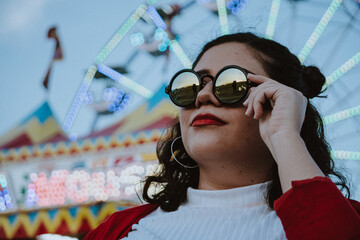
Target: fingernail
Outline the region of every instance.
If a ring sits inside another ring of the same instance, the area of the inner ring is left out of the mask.
[[[256,112],[254,115],[254,119],[258,119],[256,117]]]
[[[248,99],[246,99],[243,103],[244,107],[248,102]]]
[[[248,116],[249,109],[247,109],[245,113],[246,116]]]

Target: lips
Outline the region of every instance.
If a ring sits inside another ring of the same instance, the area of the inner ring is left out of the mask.
[[[207,113],[205,114],[200,114],[196,115],[192,122],[191,126],[200,126],[211,125],[215,125],[222,126],[226,124],[226,122],[214,115]]]

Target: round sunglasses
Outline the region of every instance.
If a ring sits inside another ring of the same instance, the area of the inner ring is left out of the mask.
[[[213,94],[222,104],[231,104],[236,103],[242,100],[246,97],[248,92],[251,87],[257,85],[247,80],[247,73],[252,73],[236,65],[229,65],[222,68],[214,77],[208,74],[200,75],[193,70],[189,69],[179,70],[172,78],[169,85],[165,88],[165,92],[167,93],[174,104],[180,107],[193,107],[198,93],[205,85],[203,80],[206,76],[211,79],[213,83]]]

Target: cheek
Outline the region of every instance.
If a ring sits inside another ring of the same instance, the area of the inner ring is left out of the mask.
[[[188,110],[181,108],[179,112],[179,119],[181,132],[182,134],[189,128],[188,123],[189,125],[189,119],[191,114],[190,110]]]
[[[251,119],[247,120],[245,126],[244,124],[245,129],[243,129],[242,133],[244,134],[242,137],[242,141],[245,146],[252,148],[257,148],[261,146],[263,142],[259,131],[259,124],[257,120],[256,120]]]
[[[229,138],[234,138],[243,142],[254,141],[254,139],[258,139],[259,135],[259,123],[258,121],[246,116],[245,115],[244,113],[246,109],[245,108],[243,109],[239,109],[239,111],[231,115],[232,123],[232,132],[231,130],[229,134],[228,132]]]
[[[190,138],[189,135],[189,121],[190,123],[191,110],[180,109],[179,116],[180,128],[182,140],[184,146],[186,151],[187,151],[188,153],[189,149],[188,147]]]
[[[185,117],[182,110],[180,110],[179,115],[180,128],[181,134],[181,136],[184,130],[184,127]]]

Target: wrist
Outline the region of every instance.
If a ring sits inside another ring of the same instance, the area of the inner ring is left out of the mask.
[[[288,141],[289,139],[292,140],[299,140],[303,141],[303,140],[300,135],[299,132],[295,131],[288,130],[286,131],[279,131],[273,134],[269,137],[269,140],[272,144],[277,143]]]
[[[285,147],[289,147],[293,144],[304,144],[304,142],[300,135],[297,131],[282,131],[273,134],[267,139],[267,143],[266,143],[269,149],[273,154],[273,155],[277,152],[275,151],[281,150]]]
[[[274,159],[277,163],[279,176],[283,192],[285,192],[291,188],[291,182],[295,180],[300,180],[305,179],[312,178],[316,176],[325,176],[314,160],[307,149],[306,145],[304,141],[301,137],[299,133],[288,131],[286,132],[280,132],[273,135],[269,138],[269,148],[272,154]]]

